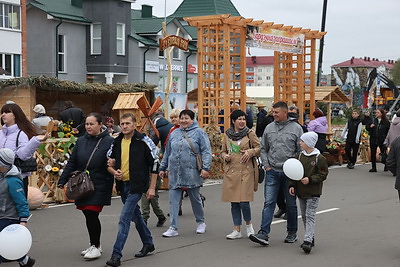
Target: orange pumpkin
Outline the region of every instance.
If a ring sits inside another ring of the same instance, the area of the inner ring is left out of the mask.
[[[38,188],[34,187],[29,186],[31,187],[28,187],[28,194],[27,198],[30,210],[33,210],[39,208],[43,203],[44,199],[44,195],[42,191]]]

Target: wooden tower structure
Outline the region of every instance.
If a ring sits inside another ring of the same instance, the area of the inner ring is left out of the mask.
[[[232,17],[228,14],[216,15],[184,18],[190,25],[198,28],[198,119],[200,126],[208,125],[213,118],[217,118],[218,124],[226,129],[230,127],[229,117],[231,110],[237,107],[245,111],[246,91],[246,49],[245,45],[246,37],[246,29],[248,25],[293,32],[303,33],[305,37],[304,49],[302,54],[275,52],[274,73],[274,101],[286,101],[288,105],[295,104],[300,110],[301,114],[307,110],[315,110],[315,93],[316,39],[320,39],[325,33],[308,29],[296,28],[270,22],[256,21],[238,16]],[[304,116],[300,116],[301,121]]]

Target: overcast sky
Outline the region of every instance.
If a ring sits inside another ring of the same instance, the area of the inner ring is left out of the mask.
[[[330,66],[348,60],[352,57],[363,57],[378,58],[379,60],[400,59],[400,0],[328,0],[326,27],[325,45],[323,59],[323,73],[330,74]],[[270,22],[315,30],[321,30],[323,0],[231,0],[239,12],[243,17]],[[164,16],[165,10],[165,0],[136,0],[132,7],[139,10],[142,4],[153,5],[153,14],[157,16]],[[178,7],[182,0],[167,0],[166,14],[170,15]],[[251,48],[252,55],[273,55],[273,51]]]

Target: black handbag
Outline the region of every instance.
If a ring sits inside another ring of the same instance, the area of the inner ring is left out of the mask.
[[[92,152],[86,165],[85,170],[81,171],[76,170],[76,171],[71,172],[67,184],[66,195],[68,199],[73,200],[79,200],[87,198],[93,195],[95,191],[94,185],[89,173],[88,168],[90,162],[95,152],[98,148],[102,138],[100,138]]]
[[[21,173],[25,173],[30,172],[37,171],[37,163],[35,158],[33,157],[30,158],[26,160],[23,160],[17,157],[15,157],[14,165],[18,167],[21,171]],[[18,148],[18,141],[21,131],[22,130],[20,130],[17,135],[16,142],[16,148]]]
[[[263,166],[260,158],[258,157],[253,157],[252,160],[253,168],[255,171],[255,167],[257,164],[258,172],[258,183],[260,183],[260,184],[264,181],[265,177],[265,170]],[[251,141],[249,136],[247,133],[247,135],[249,139],[249,146],[251,150],[252,148]],[[256,163],[255,165],[254,161],[255,159]]]

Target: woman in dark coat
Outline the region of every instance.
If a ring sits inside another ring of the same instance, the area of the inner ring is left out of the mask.
[[[104,205],[111,205],[111,198],[113,183],[113,176],[107,170],[107,153],[113,141],[113,139],[107,131],[102,131],[102,120],[101,115],[94,113],[90,113],[86,119],[85,125],[86,131],[85,135],[78,138],[72,154],[58,182],[58,187],[62,189],[68,181],[71,172],[76,170],[83,171],[85,168],[91,154],[100,139],[99,145],[93,156],[87,169],[94,184],[95,190],[94,195],[84,199],[75,201],[76,208],[82,211],[86,219],[86,224],[90,239],[90,247],[81,252],[85,259],[92,259],[99,258],[102,252],[100,244],[101,226],[99,218],[99,214],[102,210]]]
[[[375,112],[376,117],[373,119],[371,124],[366,125],[366,129],[367,129],[370,135],[371,160],[372,166],[369,172],[377,172],[376,165],[376,151],[379,146],[383,159],[387,158],[386,157],[386,147],[384,143],[390,127],[390,123],[386,116],[386,112],[382,109],[377,109]],[[381,162],[384,163],[386,162]],[[385,170],[386,172],[386,167]]]

